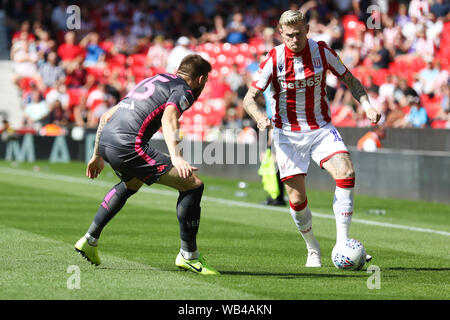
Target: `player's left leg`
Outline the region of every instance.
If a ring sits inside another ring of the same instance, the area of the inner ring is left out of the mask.
[[[204,188],[203,182],[194,174],[187,178],[180,177],[176,168],[172,168],[165,174],[161,176],[157,183],[171,187],[179,191],[179,195],[176,207],[176,211],[180,229],[181,248],[175,262],[177,266],[183,269],[206,275],[211,275],[220,273],[207,264],[204,258],[198,249],[196,239],[200,223],[201,207],[200,205]]]
[[[327,170],[336,182],[336,186],[333,204],[333,210],[335,215],[337,235],[336,242],[338,243],[345,242],[348,238],[354,207],[353,201],[354,195],[355,173],[350,155],[348,152],[341,152],[334,155],[324,162],[322,163],[322,167]]]

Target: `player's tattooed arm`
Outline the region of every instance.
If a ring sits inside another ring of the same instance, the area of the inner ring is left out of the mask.
[[[263,130],[271,127],[271,123],[265,114],[260,111],[258,105],[256,101],[258,97],[261,93],[261,91],[251,86],[248,91],[243,101],[243,106],[246,111],[257,123],[259,129]]]
[[[119,107],[115,106],[102,115],[100,119],[97,131],[96,136],[93,155],[89,162],[88,162],[86,170],[86,174],[89,178],[94,179],[100,174],[104,167],[104,161],[102,157],[99,152],[99,143],[100,137],[104,127],[108,121],[117,109]]]
[[[373,123],[377,123],[381,117],[381,113],[370,105],[370,102],[367,94],[361,82],[355,77],[353,75],[349,70],[344,76],[340,78],[347,86],[351,92],[354,98],[361,104],[365,111],[368,119]]]
[[[347,86],[356,100],[361,103],[364,101],[369,101],[366,91],[360,81],[355,77],[353,75],[349,70],[341,79]]]
[[[100,119],[96,134],[95,142],[94,147],[94,156],[100,157],[101,156],[99,152],[99,143],[100,137],[105,125],[117,109],[119,107],[115,106],[103,114]]]

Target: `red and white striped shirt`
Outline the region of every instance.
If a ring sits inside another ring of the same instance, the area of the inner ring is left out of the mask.
[[[326,71],[329,70],[338,77],[342,77],[348,70],[335,52],[322,41],[318,42],[309,39],[304,49],[298,53],[294,53],[284,44],[275,47],[268,53],[255,76],[252,86],[263,91],[271,84],[272,101],[271,105],[273,117],[271,122],[278,128],[291,131],[310,130],[318,129],[331,121],[329,102],[326,95]]]

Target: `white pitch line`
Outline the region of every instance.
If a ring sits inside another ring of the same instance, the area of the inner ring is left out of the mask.
[[[79,178],[56,174],[52,174],[2,167],[0,167],[0,172],[26,176],[32,176],[38,178],[67,182],[90,185],[95,185],[109,187],[111,183],[100,181],[93,181],[86,178]],[[450,236],[450,232],[438,230],[401,225],[354,218],[352,222],[388,228],[436,234],[446,236]],[[223,204],[229,206],[236,206],[269,211],[273,211],[286,212],[286,208],[273,207],[240,201],[226,199],[207,196],[203,196],[201,200]],[[164,190],[154,187],[150,190],[145,188],[141,191],[150,193],[178,197],[178,192],[168,190]],[[315,217],[334,220],[335,219],[334,215],[313,212],[313,216]]]

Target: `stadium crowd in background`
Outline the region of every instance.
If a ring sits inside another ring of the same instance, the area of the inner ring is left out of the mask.
[[[230,0],[193,0],[180,2],[171,0],[62,1],[5,0],[0,3],[6,13],[11,50],[11,59],[14,63],[14,81],[21,90],[22,106],[10,106],[22,109],[24,117],[23,129],[38,130],[45,125],[96,127],[102,114],[117,103],[128,91],[145,78],[161,72],[175,73],[179,61],[190,52],[197,52],[211,62],[213,69],[208,83],[201,97],[181,119],[182,129],[191,137],[213,140],[230,133],[225,128],[242,129],[236,138],[241,142],[253,142],[256,134],[255,125],[242,109],[242,100],[262,57],[281,41],[277,28],[277,18],[285,9],[298,9],[306,13],[310,25],[309,38],[324,41],[341,56],[344,63],[363,84],[369,93],[372,105],[382,111],[381,126],[394,128],[415,127],[450,128],[449,80],[450,60],[450,4],[443,0],[418,0],[404,1],[370,0],[340,1],[336,0],[296,1],[255,0],[238,2]],[[366,127],[371,126],[361,107],[355,104],[349,90],[331,74],[327,78],[327,89],[334,126]],[[69,5],[77,5],[81,10],[80,28],[68,31],[67,20],[72,11],[66,11]],[[265,107],[265,100],[260,100],[261,108]]]

